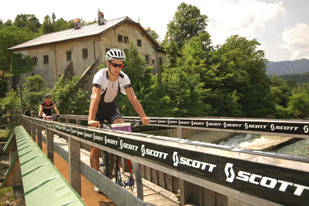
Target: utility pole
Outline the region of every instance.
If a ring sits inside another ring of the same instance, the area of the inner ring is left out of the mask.
[[[22,92],[22,85],[20,85],[20,94],[21,108],[21,112],[23,115],[24,110],[23,112],[23,105]]]

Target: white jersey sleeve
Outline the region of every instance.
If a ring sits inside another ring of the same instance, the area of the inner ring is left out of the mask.
[[[103,89],[105,85],[107,82],[106,76],[106,72],[105,70],[107,69],[102,69],[98,71],[95,75],[93,79],[93,86],[99,87],[99,88]]]
[[[126,95],[125,89],[129,88],[131,87],[131,83],[129,77],[124,73],[122,71],[120,77],[119,75],[120,80],[119,85],[120,85],[121,93]]]

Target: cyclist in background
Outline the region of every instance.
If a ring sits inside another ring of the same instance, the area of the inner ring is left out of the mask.
[[[44,118],[51,117],[52,115],[52,111],[50,110],[54,109],[57,115],[58,118],[60,115],[55,103],[53,103],[51,99],[51,95],[50,94],[46,94],[44,97],[44,101],[41,102],[39,110],[39,118]]]

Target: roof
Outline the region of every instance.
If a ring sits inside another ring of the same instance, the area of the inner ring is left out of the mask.
[[[26,48],[36,46],[47,44],[64,41],[90,36],[97,35],[114,27],[124,22],[128,22],[128,21],[140,27],[149,37],[156,47],[160,47],[141,26],[139,23],[137,23],[128,17],[126,16],[127,17],[123,17],[112,20],[105,21],[104,25],[93,24],[81,27],[80,29],[74,29],[74,28],[52,33],[46,34],[18,45],[9,48],[9,50],[13,50]]]

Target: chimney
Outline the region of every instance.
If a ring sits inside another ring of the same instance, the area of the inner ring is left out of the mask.
[[[145,27],[147,28],[144,28],[147,33],[148,33],[152,30],[151,29],[150,27]]]
[[[104,25],[104,16],[103,11],[102,13],[99,9],[98,14],[98,24],[100,25]]]
[[[80,29],[80,20],[81,19],[77,18],[75,19],[74,20],[74,28],[75,30]]]

